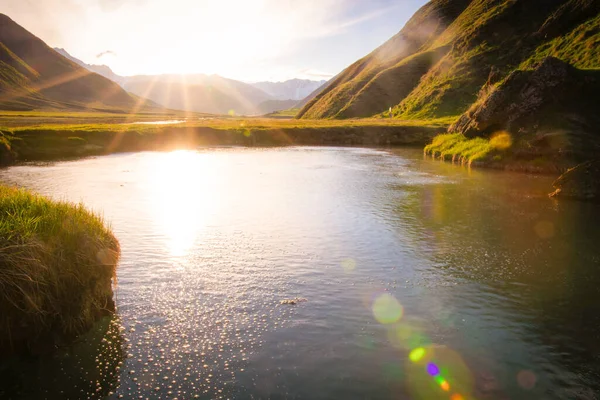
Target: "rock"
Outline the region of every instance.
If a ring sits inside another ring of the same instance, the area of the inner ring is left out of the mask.
[[[294,299],[288,299],[282,300],[281,299],[280,304],[292,305],[295,305],[301,302],[305,302],[308,300],[304,298],[292,298]]]
[[[571,168],[555,182],[556,191],[552,193],[552,197],[566,197],[590,200],[600,199],[600,168],[598,159],[600,152],[600,72],[596,70],[580,70],[556,58],[548,57],[531,70],[515,70],[503,81],[493,83],[497,78],[493,70],[488,81],[481,90],[477,102],[449,128],[449,133],[460,133],[468,138],[481,137],[488,138],[500,132],[508,133],[513,141],[502,160],[506,167],[510,164],[534,169],[538,166],[546,166],[545,170],[563,171],[567,168]]]
[[[559,177],[554,183],[556,191],[550,194],[550,197],[567,198],[590,201],[600,202],[600,159],[595,159],[581,164],[569,170]]]
[[[600,107],[600,74],[592,70],[579,70],[564,62],[549,56],[532,70],[516,70],[495,87],[491,87],[495,78],[492,71],[488,84],[482,88],[478,101],[449,128],[450,133],[463,133],[467,138],[480,137],[487,137],[499,131],[506,131],[521,145],[516,149],[526,158],[557,156],[574,160],[578,163],[589,160],[597,154],[600,149],[600,115],[597,111]]]
[[[494,130],[503,129],[511,131],[519,131],[521,119],[538,110],[546,103],[554,97],[553,93],[557,87],[569,83],[572,66],[552,57],[545,59],[534,71],[525,71],[517,70],[510,74],[503,83],[493,90],[482,91],[481,96],[475,104],[454,124],[448,130],[453,133],[459,132],[468,137],[483,136],[490,133],[490,127]]]

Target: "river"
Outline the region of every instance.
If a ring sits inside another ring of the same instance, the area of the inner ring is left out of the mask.
[[[41,165],[14,166],[0,171],[0,181],[29,188],[54,198],[79,201],[103,215],[121,242],[122,255],[115,292],[118,312],[113,321],[104,321],[72,348],[61,350],[51,358],[3,368],[6,398],[131,398],[450,399],[597,399],[600,387],[600,207],[584,203],[550,200],[552,177],[472,169],[425,159],[419,150],[290,147],[286,148],[209,148],[192,151],[128,153]]]

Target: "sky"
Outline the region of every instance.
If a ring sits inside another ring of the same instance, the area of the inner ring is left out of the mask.
[[[248,82],[265,81],[280,81],[294,78],[320,80],[330,78],[383,43],[399,31],[418,8],[425,4],[427,0],[2,0],[0,10],[52,47],[60,47],[87,63],[108,65],[116,73],[122,75],[184,74],[195,73],[215,74]]]

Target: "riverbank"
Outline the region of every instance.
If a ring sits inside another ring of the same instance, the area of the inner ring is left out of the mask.
[[[600,171],[600,160],[596,158],[588,160],[578,160],[572,155],[556,146],[548,146],[544,148],[536,148],[527,145],[525,141],[514,143],[512,137],[506,132],[501,132],[489,138],[476,137],[468,140],[462,133],[450,133],[437,135],[424,149],[424,153],[434,159],[449,161],[456,164],[520,172],[554,175],[556,179],[548,193],[550,197],[595,202],[600,202],[600,186],[596,180]]]
[[[0,353],[7,355],[14,353],[42,353],[66,342],[89,329],[98,318],[114,311],[112,286],[120,251],[119,243],[99,216],[87,210],[80,204],[56,202],[24,190],[0,186],[0,284],[2,288],[0,307],[2,314],[0,321]]]
[[[424,149],[424,153],[433,158],[464,165],[521,172],[544,174],[559,174],[563,173],[576,164],[565,159],[558,157],[550,151],[543,152],[533,149],[513,140],[512,136],[506,132],[501,132],[489,138],[476,137],[469,139],[460,133],[448,133],[437,135]]]
[[[328,145],[357,146],[424,146],[437,134],[447,129],[452,120],[448,119],[421,121],[405,121],[378,119],[305,121],[307,120],[254,118],[196,118],[177,122],[148,121],[123,123],[100,123],[95,120],[91,123],[81,124],[35,124],[0,128],[0,162],[5,165],[25,161],[49,160],[107,154],[119,152],[154,150],[190,149],[200,146],[231,145],[247,146]]]

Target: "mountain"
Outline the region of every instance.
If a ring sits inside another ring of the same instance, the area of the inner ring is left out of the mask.
[[[492,78],[494,84],[501,82],[517,69],[531,69],[547,56],[553,56],[580,69],[600,69],[600,1],[594,0],[432,0],[417,11],[400,32],[370,54],[350,66],[341,73],[318,95],[300,111],[299,118],[346,118],[375,116],[392,109],[393,116],[400,118],[426,118],[461,115],[477,100],[480,90]]]
[[[323,81],[323,83],[312,92],[304,98],[303,99],[296,103],[294,107],[297,108],[301,109],[323,91],[325,90],[325,88],[337,77],[334,77],[334,78],[328,81]]]
[[[301,100],[305,98],[327,81],[317,81],[301,79],[292,79],[281,82],[262,82],[252,83],[251,85],[267,93],[275,99],[282,100]]]
[[[226,114],[231,113],[249,115],[260,114],[259,104],[271,98],[268,94],[248,84],[214,75],[193,74],[195,75],[163,75],[123,77],[122,86],[128,91],[152,100],[169,108],[210,113]]]
[[[17,110],[46,109],[76,109],[128,111],[145,104],[138,98],[129,94],[118,85],[105,77],[95,74],[67,59],[49,47],[41,40],[20,26],[6,15],[0,13],[0,109]]]
[[[58,53],[79,65],[91,71],[107,78],[119,84],[122,84],[123,77],[116,74],[111,70],[111,68],[105,65],[92,64],[88,64],[74,57],[68,53],[65,49],[61,48],[54,48]]]
[[[104,76],[119,84],[127,91],[160,104],[168,108],[208,113],[223,114],[232,113],[250,115],[258,115],[289,108],[290,101],[277,99],[256,86],[239,81],[225,78],[215,75],[196,74],[176,75],[150,75],[122,76],[115,74],[107,65],[100,65],[88,64],[72,56],[64,49],[56,48],[55,50],[79,65],[89,70]]]

